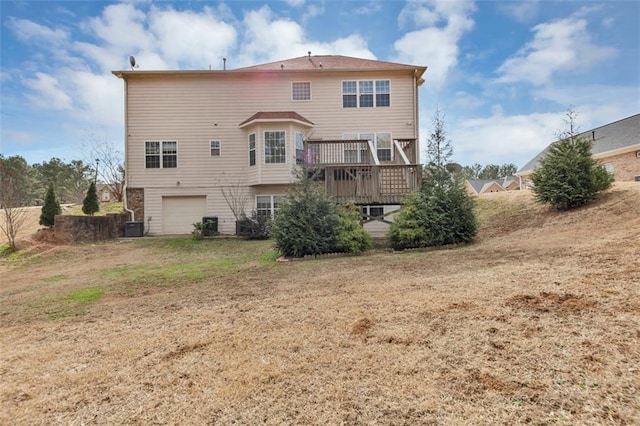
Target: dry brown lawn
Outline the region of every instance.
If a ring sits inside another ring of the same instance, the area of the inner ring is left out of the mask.
[[[640,424],[640,184],[617,185],[587,207],[563,214],[535,205],[527,192],[488,195],[478,199],[482,229],[477,244],[441,250],[396,253],[380,250],[364,256],[275,263],[270,242],[145,238],[90,245],[58,246],[32,242],[16,255],[0,260],[0,424],[579,424]]]

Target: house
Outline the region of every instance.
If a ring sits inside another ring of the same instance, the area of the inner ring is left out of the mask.
[[[100,202],[106,202],[117,201],[117,196],[114,192],[114,186],[118,184],[96,184],[96,191]]]
[[[515,176],[510,175],[503,178],[493,179],[467,179],[464,184],[465,189],[472,195],[478,194],[507,191],[519,189],[519,179]]]
[[[477,194],[498,192],[502,192],[506,190],[501,183],[502,179],[467,179],[464,184],[466,190],[471,194]]]
[[[609,172],[613,173],[615,181],[640,181],[640,113],[582,133],[577,137],[590,139],[593,143],[591,152],[594,159],[599,160]],[[530,184],[530,176],[534,169],[539,166],[541,160],[547,153],[551,144],[515,173],[520,179],[520,188],[528,188]]]
[[[418,189],[421,178],[418,136],[418,94],[426,67],[332,55],[309,55],[302,57],[231,70],[155,71],[113,71],[114,75],[124,81],[126,190],[125,207],[131,211],[135,221],[144,221],[150,235],[191,233],[194,223],[208,216],[216,217],[220,233],[234,233],[237,215],[255,210],[258,214],[271,215],[277,210],[279,201],[295,178],[295,167],[305,165],[337,201],[353,201],[368,215],[386,215],[399,207],[404,195]]]

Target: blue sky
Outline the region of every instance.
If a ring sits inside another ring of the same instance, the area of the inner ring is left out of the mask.
[[[1,54],[0,73],[0,154],[24,156],[30,164],[58,157],[67,161],[88,158],[81,148],[95,140],[123,146],[123,84],[110,71],[128,68],[128,56],[135,55],[142,69],[221,69],[223,56],[232,68],[312,54],[337,54],[428,66],[421,92],[421,142],[424,149],[436,105],[443,111],[456,162],[466,165],[511,162],[521,167],[565,129],[562,118],[570,106],[578,112],[578,126],[584,131],[640,112],[640,2],[634,1],[367,1],[328,1],[297,0],[262,2],[148,1],[115,2],[69,1],[0,1]]]

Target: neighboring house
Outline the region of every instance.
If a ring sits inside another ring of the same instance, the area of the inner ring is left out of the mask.
[[[339,56],[309,56],[301,57],[233,70],[161,71],[113,71],[125,84],[125,121],[126,207],[132,211],[134,221],[144,221],[150,235],[191,233],[194,223],[207,216],[217,216],[221,233],[234,233],[236,218],[229,204],[240,205],[247,214],[254,209],[261,215],[273,215],[284,193],[295,179],[293,170],[304,163],[325,184],[327,191],[339,201],[352,201],[369,213],[397,209],[404,195],[419,189],[421,175],[418,138],[418,92],[426,67]]]
[[[519,189],[519,179],[515,176],[507,176],[507,177],[495,179],[470,179],[466,180],[464,185],[467,191],[472,194],[479,194],[514,190]]]
[[[117,201],[117,196],[113,192],[111,185],[105,184],[97,184],[96,189],[99,201],[104,202]]]
[[[598,160],[613,174],[616,181],[640,181],[640,113],[627,118],[581,133],[578,137],[590,139],[593,143],[592,150],[593,158]],[[539,166],[540,160],[546,156],[551,144],[530,161],[515,174],[521,179],[520,188],[528,188],[530,184],[530,176],[534,169]]]

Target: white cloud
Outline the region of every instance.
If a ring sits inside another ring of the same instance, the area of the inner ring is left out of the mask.
[[[217,19],[212,9],[205,7],[203,11],[199,13],[189,11],[179,12],[169,8],[162,10],[153,8],[149,16],[149,23],[150,29],[158,43],[158,49],[168,63],[190,68],[203,69],[213,62],[217,62],[229,52],[236,42],[236,31],[233,26]]]
[[[289,6],[296,7],[302,6],[305,2],[305,0],[285,0],[285,1]]]
[[[464,1],[430,0],[431,1],[411,2],[399,13],[398,22],[401,27],[411,24],[419,28],[425,26],[427,27],[408,32],[393,44],[397,54],[395,60],[399,62],[421,65],[427,65],[429,69],[426,77],[427,85],[438,88],[443,85],[450,71],[458,62],[459,49],[458,44],[463,35],[474,27],[474,21],[469,17],[475,10],[474,2]]]
[[[328,42],[318,42],[307,39],[303,29],[299,24],[289,19],[275,17],[269,6],[265,6],[260,9],[247,12],[244,19],[244,39],[240,47],[237,61],[231,65],[237,67],[251,65],[258,63],[305,55],[309,50],[314,54],[339,54],[374,59],[374,55],[367,47],[366,41],[360,36],[355,34]]]
[[[507,2],[501,2],[496,4],[499,11],[509,16],[518,22],[523,23],[531,22],[537,16],[539,8],[539,0],[527,0],[529,1]]]
[[[14,33],[17,39],[24,42],[43,42],[47,44],[56,44],[61,43],[67,40],[69,36],[68,31],[61,29],[52,29],[48,27],[28,20],[9,17],[6,24]]]
[[[505,61],[497,70],[501,75],[497,81],[502,83],[527,82],[537,85],[542,85],[548,83],[556,73],[565,72],[579,71],[592,66],[615,54],[616,50],[612,48],[599,46],[592,43],[587,28],[587,20],[570,17],[548,23],[536,25],[533,29],[535,34],[533,40],[528,43],[513,56]]]
[[[55,77],[45,73],[37,72],[34,78],[23,78],[22,80],[24,85],[32,91],[26,95],[27,100],[34,106],[40,108],[47,108],[57,110],[68,110],[72,108],[73,104],[72,98],[64,91],[58,79]]]

